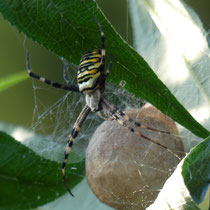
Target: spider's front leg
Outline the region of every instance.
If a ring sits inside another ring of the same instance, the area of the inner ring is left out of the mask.
[[[78,87],[77,86],[70,83],[68,83],[68,86],[61,84],[57,82],[55,82],[43,77],[36,74],[31,71],[29,60],[29,53],[27,50],[26,55],[26,65],[29,76],[38,80],[54,87],[62,89],[76,92],[80,92]]]
[[[74,196],[71,191],[68,185],[67,180],[65,174],[65,169],[68,157],[70,152],[73,145],[74,140],[77,136],[79,132],[81,127],[91,110],[89,106],[87,105],[85,105],[85,106],[81,112],[75,123],[73,127],[73,129],[70,135],[69,134],[69,139],[67,143],[64,155],[64,158],[62,166],[62,172],[64,183],[69,193],[73,196]]]

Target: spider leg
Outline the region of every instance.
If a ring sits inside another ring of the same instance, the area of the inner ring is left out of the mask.
[[[104,116],[99,112],[97,112],[98,117],[105,121],[110,121],[114,119],[109,116]]]
[[[95,17],[94,19],[99,27],[101,34],[101,38],[102,46],[101,49],[102,59],[105,63],[105,53],[106,55],[105,48],[105,36],[101,25],[97,19]]]
[[[151,139],[144,135],[140,132],[135,130],[129,123],[134,125],[136,127],[146,128],[147,129],[160,132],[167,134],[168,134],[168,132],[160,131],[156,129],[150,128],[146,126],[142,126],[140,123],[135,121],[128,116],[126,114],[119,110],[119,108],[115,106],[110,102],[107,99],[103,98],[101,104],[104,110],[107,114],[115,119],[121,125],[125,127],[132,132],[139,136],[140,136],[145,139],[149,141],[166,149],[167,149],[167,147]]]
[[[110,71],[112,66],[113,60],[112,54],[110,54],[110,62],[106,71],[105,78],[109,75]]]
[[[102,58],[101,56],[101,61],[104,67],[103,66],[103,71],[105,71],[105,57],[106,53],[105,46],[105,36],[101,25],[97,19],[95,17],[94,19],[96,22],[100,30],[101,34],[101,41],[102,45],[101,48],[101,52]],[[106,75],[104,78],[104,82],[106,77]]]
[[[102,45],[101,50],[102,58],[101,60],[105,67],[105,57],[106,53],[105,46],[105,36],[101,25],[97,19],[95,17],[94,19],[98,25],[101,33],[101,39]],[[107,76],[109,75],[112,65],[112,60],[113,62],[112,55],[111,53],[110,55],[110,62],[107,69],[105,74],[104,75],[104,81],[105,81]],[[105,72],[105,69],[104,70]]]
[[[139,127],[154,131],[166,134],[170,134],[170,132],[160,130],[153,128],[143,125],[140,123],[134,120],[127,115],[119,109],[119,108],[112,104],[106,99],[105,99],[109,104],[111,109],[123,118],[127,119],[125,120],[128,121],[130,123],[132,123],[134,127]]]
[[[66,83],[70,86],[72,86],[72,84],[69,79],[67,75],[67,71],[69,67],[68,64],[64,63],[63,76]],[[74,85],[73,84],[73,86],[74,86]]]
[[[87,105],[85,105],[85,106],[81,112],[75,123],[73,127],[73,129],[70,135],[69,134],[69,139],[67,143],[64,155],[64,159],[62,165],[62,172],[64,183],[69,193],[74,197],[74,196],[71,191],[68,185],[67,180],[65,174],[65,169],[68,157],[72,147],[74,140],[77,136],[79,132],[81,127],[91,110],[89,106]]]
[[[79,92],[79,88],[77,86],[70,84],[69,85],[69,86],[64,85],[56,82],[54,82],[50,80],[40,76],[32,72],[30,67],[29,60],[29,54],[27,50],[26,55],[26,65],[29,76],[39,80],[42,82],[43,82],[54,87],[66,90],[77,92]]]

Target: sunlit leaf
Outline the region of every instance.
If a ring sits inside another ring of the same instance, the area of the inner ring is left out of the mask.
[[[205,31],[197,14],[182,1],[178,0],[175,1],[171,0],[144,0],[130,0],[129,4],[134,36],[134,44],[135,48],[145,59],[152,67],[158,76],[176,97],[193,116],[200,123],[208,129],[210,125],[210,70],[210,61],[209,57],[210,53]],[[182,136],[187,137],[185,142],[185,148],[188,152],[191,147],[200,142],[200,139],[193,136],[190,132],[185,129],[178,129]]]
[[[206,140],[201,143],[194,148],[192,150],[188,156],[186,157],[182,166],[182,174],[184,178],[185,183],[190,192],[191,195],[194,201],[198,204],[202,202],[209,188],[210,183],[210,179],[209,175],[210,171],[210,135]]]
[[[209,176],[210,166],[209,161],[210,163],[210,137],[204,141],[194,148],[178,166],[174,172],[169,178],[164,185],[162,189],[154,203],[148,208],[148,210],[163,209],[180,209],[187,210],[189,209],[196,210],[200,209],[198,205],[202,202],[206,206],[205,210],[209,208],[209,199],[203,200],[208,190],[209,185],[210,181]]]

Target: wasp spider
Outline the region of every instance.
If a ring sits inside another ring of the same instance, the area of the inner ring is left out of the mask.
[[[151,139],[147,137],[138,131],[135,130],[135,127],[140,127],[151,130],[168,134],[168,132],[161,131],[159,130],[144,126],[128,117],[125,113],[121,111],[115,106],[102,96],[105,88],[105,82],[108,75],[109,75],[112,64],[112,54],[110,54],[110,62],[106,70],[105,67],[105,36],[102,27],[97,19],[95,20],[100,30],[102,46],[101,49],[95,49],[90,51],[83,55],[80,61],[79,67],[77,75],[77,80],[78,86],[71,83],[67,76],[66,71],[68,67],[64,65],[64,78],[67,84],[68,85],[61,84],[50,80],[40,76],[32,72],[30,68],[29,61],[29,54],[27,51],[26,58],[26,64],[29,76],[48,84],[57,88],[64,89],[68,91],[72,91],[85,94],[86,104],[82,110],[75,123],[72,130],[67,143],[64,155],[64,159],[62,165],[62,173],[65,185],[70,194],[73,195],[67,183],[65,172],[66,163],[74,141],[78,134],[82,125],[90,112],[97,112],[101,110],[104,110],[105,115],[117,121],[121,125],[125,127],[137,135],[140,136],[149,141],[166,149],[166,147]]]

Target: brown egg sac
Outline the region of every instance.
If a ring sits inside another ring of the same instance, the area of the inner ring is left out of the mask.
[[[151,105],[147,105],[139,110],[127,110],[126,113],[133,119],[139,122],[143,125],[163,131],[171,133],[167,134],[142,128],[134,128],[143,134],[153,140],[160,143],[168,148],[167,149],[153,143],[131,132],[126,128],[120,125],[115,121],[105,121],[98,127],[90,141],[86,153],[86,176],[90,187],[97,197],[104,203],[116,209],[124,210],[125,209],[140,210],[145,208],[152,204],[167,179],[172,173],[184,155],[183,145],[180,139],[174,122],[168,117]]]

